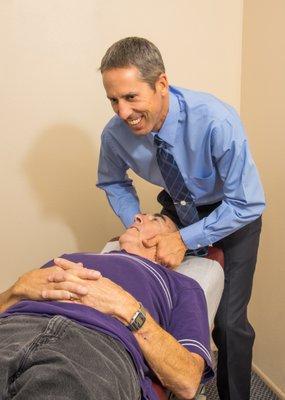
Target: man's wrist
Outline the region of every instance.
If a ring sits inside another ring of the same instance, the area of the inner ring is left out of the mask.
[[[144,324],[146,320],[146,311],[143,306],[142,303],[139,303],[139,309],[134,313],[128,326],[126,327],[129,329],[133,332],[137,332]]]
[[[125,301],[119,302],[116,311],[116,315],[126,326],[129,325],[133,316],[139,308],[140,307],[140,303],[133,297],[127,293],[127,297],[126,297]]]
[[[16,299],[14,300],[19,301],[25,298],[23,288],[20,282],[20,278],[21,279],[20,277],[12,286],[9,290],[11,299]]]
[[[185,253],[188,249],[188,248],[186,244],[183,239],[182,235],[181,234],[179,229],[176,233],[175,231],[175,233],[180,240],[181,242],[181,247],[184,249]]]
[[[4,312],[5,311],[11,306],[15,304],[22,299],[15,294],[14,290],[15,284],[13,286],[3,293],[1,294],[0,299],[0,313]]]

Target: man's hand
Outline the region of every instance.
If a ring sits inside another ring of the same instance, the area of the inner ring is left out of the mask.
[[[83,267],[81,263],[72,263],[72,265],[64,266],[54,266],[30,271],[21,276],[13,286],[12,291],[13,295],[18,301],[23,299],[36,300],[41,300],[45,299],[54,300],[68,300],[72,298],[79,298],[88,293],[88,288],[72,280],[65,281],[60,285],[54,283],[52,277],[56,273],[60,274],[64,272],[64,268],[69,271],[69,275],[77,276],[83,279],[97,279],[102,275],[97,271],[91,271]],[[48,290],[49,296],[45,295]]]
[[[156,236],[146,241],[143,241],[143,244],[147,247],[151,247],[156,246],[156,261],[161,264],[166,266],[172,269],[177,267],[182,261],[186,252],[187,248],[182,239],[180,235],[179,231],[173,233],[156,235]]]
[[[85,281],[90,280],[96,280],[102,277],[99,271],[84,268],[81,262],[77,263],[61,258],[57,258],[53,260],[56,268],[49,273],[48,281],[52,283],[51,287],[45,287],[41,293],[43,298],[51,300],[80,300],[82,295],[83,296],[89,292]]]
[[[55,271],[49,276],[49,280],[53,282],[54,286],[54,290],[45,290],[45,297],[52,298],[54,294],[54,292],[72,283],[87,288],[88,293],[75,300],[78,303],[86,305],[104,313],[115,317],[125,323],[129,323],[132,316],[139,306],[138,301],[134,298],[120,286],[113,282],[111,280],[100,275],[100,279],[94,279],[93,275],[98,276],[99,272],[97,271],[89,270],[90,276],[88,276],[88,269],[83,273],[71,274],[75,267],[72,262],[64,259],[54,259],[56,265],[62,268],[60,271]]]

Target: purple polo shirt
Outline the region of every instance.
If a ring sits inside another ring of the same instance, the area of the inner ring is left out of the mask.
[[[103,254],[86,253],[64,254],[62,257],[74,262],[82,262],[85,267],[97,270],[127,291],[140,301],[160,326],[172,335],[179,343],[190,351],[198,354],[204,358],[206,367],[203,374],[202,383],[213,377],[211,361],[209,337],[210,338],[205,297],[203,291],[197,282],[190,278],[141,257],[122,251]],[[24,314],[50,316],[57,315],[62,315],[86,327],[100,331],[109,335],[120,341],[132,357],[139,377],[144,399],[156,400],[157,396],[152,389],[151,381],[152,373],[144,359],[142,353],[134,336],[120,321],[113,317],[102,313],[91,307],[79,304],[51,301],[37,301],[23,300],[8,309],[0,317],[5,317],[16,314]],[[54,264],[51,260],[44,268]]]

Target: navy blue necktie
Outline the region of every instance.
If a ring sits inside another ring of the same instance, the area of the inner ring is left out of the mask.
[[[156,135],[154,137],[154,142],[157,147],[156,158],[167,189],[173,201],[178,216],[182,225],[185,227],[199,221],[199,216],[195,205],[192,198],[191,194],[184,181],[184,179],[172,154],[168,150],[168,144]],[[204,247],[196,250],[191,250],[191,254],[199,255],[202,256],[207,254],[207,248]]]

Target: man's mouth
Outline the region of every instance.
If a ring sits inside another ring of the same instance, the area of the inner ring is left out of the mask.
[[[128,119],[127,122],[131,127],[134,127],[140,123],[142,119],[142,116],[136,119]]]
[[[137,226],[130,226],[130,229],[135,229],[139,232],[140,232]]]

